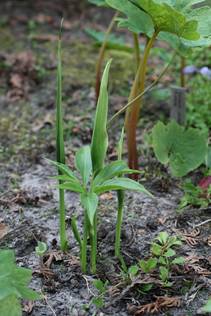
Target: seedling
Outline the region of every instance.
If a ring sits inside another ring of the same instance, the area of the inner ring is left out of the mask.
[[[21,316],[22,312],[20,299],[35,300],[40,299],[40,295],[28,287],[28,285],[31,280],[32,273],[30,269],[28,269],[16,266],[15,261],[15,256],[13,250],[0,250],[0,269],[1,273],[0,280],[1,278],[0,287],[0,315],[4,316],[9,315]]]
[[[177,257],[176,252],[173,248],[175,248],[175,246],[181,246],[181,241],[178,237],[174,236],[169,236],[167,232],[161,232],[152,244],[151,248],[151,252],[153,256],[157,259],[157,264],[154,260],[153,264],[151,263],[153,267],[153,269],[156,265],[159,269],[159,274],[160,278],[165,286],[169,286],[173,285],[169,281],[169,279],[171,275],[171,269],[173,265],[179,265],[184,264],[184,258],[182,257]],[[149,264],[148,262],[148,266],[149,268]],[[143,262],[142,265],[143,267]]]
[[[189,205],[197,207],[201,207],[203,208],[208,206],[211,202],[211,185],[209,186],[207,190],[205,190],[199,186],[195,186],[191,181],[186,181],[182,187],[182,188],[184,191],[184,195],[181,200],[177,209],[181,211],[184,208]]]
[[[104,166],[104,162],[108,146],[107,122],[108,108],[108,93],[107,88],[109,71],[111,60],[106,65],[102,79],[100,93],[97,106],[94,124],[91,146],[84,146],[77,151],[75,158],[75,166],[80,175],[79,177],[72,172],[66,165],[57,161],[52,163],[58,167],[59,175],[55,177],[59,182],[59,190],[68,190],[79,193],[81,204],[84,210],[83,236],[81,236],[77,227],[76,218],[72,217],[72,230],[80,248],[80,255],[82,270],[86,274],[87,268],[87,246],[89,241],[91,248],[91,269],[92,273],[96,273],[97,243],[97,209],[99,201],[99,197],[101,194],[111,190],[133,190],[150,194],[142,185],[132,180],[123,177],[123,175],[137,172],[137,171],[129,169],[124,161],[118,160]],[[116,249],[119,254],[120,244],[120,236],[122,220],[122,215],[117,220]],[[117,214],[122,213],[123,202]]]
[[[38,245],[35,248],[36,255],[39,256],[40,261],[40,265],[42,268],[43,264],[43,257],[47,250],[47,244],[44,242],[42,242],[38,241]]]

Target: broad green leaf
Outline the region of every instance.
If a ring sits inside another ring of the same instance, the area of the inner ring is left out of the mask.
[[[185,263],[185,259],[182,257],[178,257],[174,259],[171,263],[172,264],[176,264],[181,265]]]
[[[168,241],[169,235],[168,233],[164,231],[165,232],[160,232],[158,236],[159,237],[154,238],[156,239],[162,244],[164,244]]]
[[[94,126],[91,145],[91,152],[93,171],[96,175],[104,166],[104,162],[108,146],[107,120],[108,112],[108,91],[107,91],[109,71],[111,63],[111,59],[107,64],[104,71],[102,78],[99,97],[97,104],[96,114],[95,117]]]
[[[76,167],[80,173],[81,174],[84,185],[87,185],[88,182],[91,174],[92,174],[92,164],[90,147],[89,146],[85,146],[83,147],[77,151],[75,159],[75,163]]]
[[[141,260],[140,259],[139,264],[141,268],[144,273],[149,273],[154,269],[156,268],[157,264],[157,259],[155,258],[151,258],[147,260]]]
[[[211,313],[211,297],[206,304],[202,309],[203,312],[206,313]]]
[[[165,258],[166,257],[169,258],[175,256],[176,254],[175,250],[174,250],[170,248],[163,254]]]
[[[161,1],[155,0],[132,0],[131,2],[137,5],[137,7],[144,11],[150,16],[153,22],[155,30],[158,32],[167,32],[171,33],[188,40],[197,40],[201,37],[197,30],[198,24],[194,16],[190,19],[187,14],[183,11],[184,7],[181,7],[180,11],[176,9],[175,3],[170,0],[159,0]]]
[[[169,271],[166,267],[162,266],[159,268],[160,273],[160,277],[164,283],[165,282],[168,280],[169,275]]]
[[[58,187],[61,189],[63,189],[78,193],[83,193],[84,191],[84,189],[78,181],[77,182],[73,180],[71,181],[71,180],[60,184]]]
[[[177,122],[171,121],[166,127],[162,122],[158,122],[154,127],[152,131],[152,145],[156,156],[159,161],[163,164],[169,164],[173,176],[180,177],[185,175],[189,172],[195,169],[201,165],[204,161],[207,150],[207,135],[201,132],[196,129],[190,128],[186,130],[181,126],[176,123]]]
[[[132,277],[136,276],[139,270],[139,269],[138,265],[133,265],[129,267],[128,272],[131,277]]]
[[[143,11],[142,10],[138,10],[136,6],[131,2],[127,0],[106,0],[106,3],[113,8],[121,12],[127,16],[127,18],[126,19],[120,18],[118,19],[120,28],[121,27],[125,27],[129,29],[131,31],[137,33],[143,33],[149,36],[153,34],[154,29],[152,20],[150,16]]]
[[[155,256],[160,256],[162,252],[162,247],[156,243],[153,243],[151,247],[151,250],[152,254],[157,255]]]
[[[121,177],[114,179],[105,181],[105,182],[100,185],[97,185],[94,189],[94,191],[98,194],[104,193],[104,192],[112,190],[131,190],[135,191],[142,192],[150,196],[152,196],[144,187],[144,186],[133,180],[126,178],[122,178]]]
[[[81,202],[84,208],[86,209],[87,213],[91,226],[93,226],[94,216],[95,216],[98,204],[98,198],[97,194],[96,194],[92,192],[89,192],[81,194]]]

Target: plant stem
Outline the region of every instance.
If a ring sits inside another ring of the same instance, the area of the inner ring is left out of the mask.
[[[116,113],[112,116],[110,120],[108,121],[107,126],[110,126],[113,121],[121,114],[125,112],[126,110],[132,106],[134,102],[140,100],[141,96],[142,97],[148,92],[155,86],[157,85],[160,80],[166,72],[171,64],[171,63],[174,59],[176,55],[176,52],[175,52],[172,57],[170,61],[164,68],[160,74],[142,93],[138,94],[135,98],[130,101],[124,106]]]
[[[113,17],[105,33],[105,36],[102,45],[100,49],[98,58],[96,66],[96,78],[95,89],[96,101],[98,100],[100,88],[101,80],[101,71],[103,63],[104,57],[109,36],[114,26],[116,17],[117,17],[119,13],[117,12],[116,12]]]
[[[181,87],[185,88],[186,84],[185,79],[184,69],[186,64],[186,60],[185,57],[181,56],[180,59],[180,83]]]
[[[88,219],[86,210],[85,209],[84,217],[83,234],[83,238],[81,250],[81,262],[82,272],[85,273],[87,272],[87,247],[88,231]]]
[[[136,132],[139,116],[141,105],[141,98],[140,100],[136,100],[130,108],[128,108],[126,115],[125,124],[127,136],[128,155],[129,165],[130,169],[138,169],[138,160],[137,151],[136,136]],[[143,57],[139,65],[133,85],[131,91],[129,98],[129,101],[137,97],[138,94],[144,92],[145,83],[145,79],[149,54],[152,47],[157,36],[158,32],[154,32],[152,37],[146,45]],[[137,175],[132,175],[136,180]]]
[[[97,211],[94,217],[94,221],[93,226],[92,226],[90,231],[91,247],[91,271],[94,275],[96,272],[96,265],[97,249]]]
[[[58,55],[57,76],[57,80],[56,103],[56,144],[57,162],[63,163],[64,165],[65,161],[64,136],[63,133],[63,124],[62,101],[62,72],[61,51],[61,29],[58,44]],[[65,214],[65,198],[64,191],[63,189],[59,189],[59,206],[60,228],[60,242],[61,250],[64,251],[67,249],[68,242],[67,241],[66,231]],[[61,184],[61,181],[58,182]]]
[[[138,34],[134,33],[133,34],[134,49],[134,53],[136,62],[136,67],[135,71],[137,71],[138,68],[141,60],[140,55],[140,50],[139,41]]]
[[[121,229],[123,217],[124,198],[124,191],[121,191],[121,190],[117,192],[118,200],[118,209],[117,220],[116,227],[115,244],[115,256],[119,258],[120,258],[120,253],[121,235]]]

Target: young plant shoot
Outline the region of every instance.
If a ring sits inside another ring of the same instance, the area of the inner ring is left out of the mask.
[[[83,234],[82,237],[77,227],[76,218],[72,219],[72,231],[80,247],[80,257],[82,270],[85,274],[87,271],[87,251],[88,243],[90,243],[91,253],[90,257],[91,263],[91,272],[96,273],[97,249],[97,211],[100,195],[108,191],[114,190],[118,191],[127,190],[133,190],[151,195],[142,185],[130,179],[122,177],[126,174],[137,172],[128,168],[126,163],[120,159],[105,166],[105,161],[108,145],[107,121],[108,111],[108,93],[107,89],[109,72],[111,61],[109,61],[106,66],[102,78],[100,92],[96,111],[91,146],[84,146],[77,151],[75,158],[75,166],[80,175],[79,177],[75,176],[73,172],[63,163],[53,162],[59,169],[60,175],[55,177],[60,181],[59,189],[72,191],[80,194],[80,202],[84,209],[83,226]],[[118,256],[120,253],[120,236],[122,220],[122,214],[117,224],[117,229],[115,251]],[[119,208],[119,212],[122,213],[123,203],[123,199]]]
[[[57,70],[57,78],[56,101],[56,148],[57,162],[65,164],[65,150],[64,146],[63,125],[62,102],[62,73],[61,50],[61,31],[60,31],[58,43],[58,50],[57,55],[58,53]],[[65,217],[65,200],[64,189],[60,188],[59,191],[59,203],[60,225],[60,247],[64,252],[67,248],[68,243],[67,242],[66,230]],[[59,174],[60,174],[60,170],[58,169]],[[61,185],[62,182],[59,180]],[[61,24],[61,29],[62,27],[62,22]]]

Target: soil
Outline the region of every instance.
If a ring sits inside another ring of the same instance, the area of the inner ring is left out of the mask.
[[[89,143],[91,138],[93,113],[95,109],[94,86],[95,62],[99,51],[83,30],[87,27],[94,27],[100,30],[105,28],[112,14],[110,10],[99,9],[80,1],[54,1],[6,1],[1,5],[0,27],[1,31],[0,72],[0,115],[0,223],[5,225],[7,232],[0,240],[0,248],[14,248],[18,265],[32,268],[33,274],[31,287],[43,293],[44,299],[32,303],[23,301],[24,315],[44,316],[76,316],[109,315],[118,316],[135,315],[136,307],[154,302],[158,296],[179,298],[179,306],[160,310],[155,315],[172,315],[177,316],[202,315],[201,309],[211,292],[210,268],[211,264],[211,223],[207,221],[210,217],[210,208],[201,209],[189,208],[180,214],[176,211],[182,194],[179,180],[170,178],[168,171],[157,163],[143,142],[143,134],[139,134],[141,163],[144,174],[141,180],[148,190],[154,194],[153,199],[142,194],[128,192],[126,196],[122,234],[122,254],[128,267],[137,263],[138,260],[149,257],[150,245],[159,232],[164,231],[183,238],[183,244],[177,254],[186,257],[185,267],[173,271],[172,277],[173,287],[165,288],[159,284],[158,279],[154,278],[155,288],[145,295],[139,291],[143,275],[133,281],[124,279],[120,263],[115,259],[113,246],[114,242],[117,203],[115,192],[103,195],[100,200],[98,238],[98,271],[96,276],[81,274],[78,246],[71,233],[71,216],[76,215],[80,230],[83,222],[82,209],[77,195],[69,192],[66,194],[67,226],[69,249],[65,254],[59,250],[58,219],[58,196],[54,181],[49,177],[55,175],[55,171],[44,158],[55,159],[55,87],[56,41],[62,12],[65,18],[63,41],[64,89],[63,94],[65,118],[65,141],[68,164],[72,167],[74,162],[74,153],[81,145]],[[115,59],[115,52],[108,52],[107,57],[114,56],[111,77],[110,113],[115,113],[125,102],[133,75],[130,65],[134,57],[123,52],[120,60]],[[95,279],[108,280],[108,290],[105,296],[105,304],[103,308],[97,309],[93,303],[87,308],[96,291],[92,284]],[[155,105],[149,97],[148,104],[148,111],[143,113],[143,119],[147,132],[159,116],[158,111],[162,104]],[[115,158],[115,148],[123,120],[122,116],[118,122],[114,122],[110,136],[109,156],[111,160]],[[48,246],[48,250],[42,261],[35,254],[36,241],[44,241]],[[164,85],[174,80],[166,77]],[[169,112],[167,102],[165,102],[165,112]],[[192,174],[193,179],[198,175]]]

